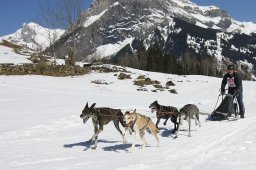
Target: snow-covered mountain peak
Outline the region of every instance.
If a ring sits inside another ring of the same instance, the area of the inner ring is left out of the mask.
[[[134,7],[139,8],[142,10],[154,8],[163,11],[165,16],[177,17],[184,20],[204,28],[208,28],[217,29],[223,31],[238,33],[242,33],[247,34],[256,33],[256,24],[249,22],[241,22],[237,21],[230,16],[228,12],[216,6],[210,5],[212,6],[200,6],[188,0],[161,0],[155,1],[149,0],[139,1],[131,0],[133,1],[123,0],[94,0],[92,3],[92,8],[90,12],[89,11],[90,15],[86,15],[88,18],[88,20],[92,20],[91,16],[99,16],[99,14],[113,6],[113,4],[117,2],[126,8],[130,8]]]
[[[23,24],[22,28],[24,29],[26,29],[24,28],[37,30],[44,29],[43,27],[38,24],[37,24],[33,22],[28,22],[30,23],[23,23]]]
[[[47,47],[49,46],[50,38],[53,39],[55,38],[57,40],[64,32],[64,30],[58,29],[50,30],[52,29],[45,28],[33,22],[28,22],[30,23],[24,23],[21,29],[17,30],[15,33],[1,37],[0,39],[2,40],[6,40],[18,45],[34,50],[43,50]]]

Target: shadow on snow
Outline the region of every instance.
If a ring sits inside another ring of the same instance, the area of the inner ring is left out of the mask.
[[[103,147],[102,149],[105,151],[113,151],[118,152],[118,150],[126,150],[132,145],[128,144],[118,144],[118,145]],[[68,144],[64,144],[63,147],[66,148],[71,148],[79,146],[85,147],[86,148],[83,150],[88,150],[93,144],[94,146],[94,142],[91,143],[87,141],[83,142],[80,142]],[[121,141],[114,141],[102,140],[98,140],[98,143],[116,143]]]

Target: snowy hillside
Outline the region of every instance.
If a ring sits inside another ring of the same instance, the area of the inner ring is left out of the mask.
[[[5,46],[0,45],[0,64],[3,63],[11,63],[16,64],[31,63],[31,62],[32,61],[28,60],[29,56],[26,56],[15,53],[13,49]]]
[[[98,149],[90,150],[91,145],[86,141],[93,135],[93,128],[90,120],[84,125],[79,116],[86,103],[90,105],[96,101],[96,107],[104,106],[122,109],[123,112],[136,109],[141,113],[151,117],[155,123],[156,119],[155,114],[150,112],[149,105],[157,99],[160,104],[175,106],[179,108],[189,103],[197,104],[201,112],[211,113],[214,108],[218,95],[221,79],[203,76],[180,76],[160,73],[146,72],[128,68],[132,79],[124,80],[118,80],[114,73],[100,73],[94,72],[87,75],[75,77],[48,77],[30,75],[24,76],[0,76],[0,151],[0,169],[9,170],[16,170],[41,169],[54,170],[58,169],[65,170],[77,170],[81,169],[92,170],[110,169],[115,170],[152,170],[156,169],[195,170],[199,169],[210,170],[226,169],[233,170],[254,170],[256,165],[255,161],[256,151],[256,116],[255,107],[256,99],[256,82],[244,81],[244,99],[246,110],[246,118],[235,121],[214,122],[207,120],[207,115],[200,115],[202,127],[195,126],[193,120],[192,129],[192,137],[187,137],[186,122],[182,125],[179,138],[174,140],[171,132],[173,125],[169,120],[165,127],[162,120],[159,125],[160,129],[159,137],[160,147],[156,147],[156,143],[152,135],[146,134],[149,146],[142,150],[138,148],[142,142],[138,140],[139,144],[133,153],[127,153],[127,149],[131,146],[132,136],[128,135],[128,144],[123,144],[121,136],[116,130],[112,122],[107,125],[99,136]],[[155,88],[151,86],[145,86],[149,91],[137,91],[137,86],[133,85],[133,81],[140,75],[145,75],[151,79],[160,81],[163,87],[167,81],[172,80],[176,85],[172,87],[177,90],[178,94],[173,94],[166,91],[150,92]],[[109,84],[93,84],[93,80],[101,80]]]
[[[45,28],[35,23],[31,22],[29,23],[24,23],[21,29],[17,30],[15,33],[1,37],[0,36],[0,41],[2,40],[6,40],[18,45],[19,45],[35,50],[41,49],[44,50],[45,48],[49,46],[50,42],[49,36],[53,41],[53,37],[56,37],[55,40],[56,38],[55,42],[64,32],[64,30],[59,29],[51,30],[47,28]]]

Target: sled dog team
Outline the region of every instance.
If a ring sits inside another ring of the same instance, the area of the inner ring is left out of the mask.
[[[148,117],[139,113],[135,110],[131,112],[128,111],[123,114],[120,109],[115,109],[107,107],[95,107],[96,103],[92,104],[89,108],[88,101],[82,112],[80,116],[83,120],[84,124],[90,118],[92,118],[92,122],[94,127],[94,133],[89,141],[90,143],[95,142],[92,149],[96,149],[98,141],[98,136],[101,131],[103,131],[103,126],[107,124],[112,121],[117,129],[121,135],[123,139],[123,143],[127,143],[125,136],[128,131],[131,135],[134,131],[134,136],[132,145],[128,152],[132,152],[136,144],[136,140],[139,136],[143,143],[141,148],[145,148],[147,145],[144,135],[146,130],[150,130],[151,134],[153,135],[157,142],[157,146],[159,146],[159,140],[157,136],[158,131],[158,125],[161,119],[165,119],[164,125],[166,125],[167,120],[170,119],[174,124],[174,128],[173,132],[175,132],[175,138],[178,137],[180,125],[182,125],[183,120],[187,120],[189,127],[188,134],[189,138],[191,135],[190,131],[191,127],[191,119],[195,119],[195,124],[201,126],[199,119],[199,110],[196,105],[190,104],[186,105],[178,111],[177,107],[169,106],[164,106],[160,104],[156,101],[149,105],[152,112],[156,112],[157,121],[155,125],[149,116]],[[125,129],[125,133],[122,132],[119,127],[119,122]]]

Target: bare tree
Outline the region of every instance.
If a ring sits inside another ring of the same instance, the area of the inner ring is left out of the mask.
[[[76,45],[76,29],[81,25],[80,22],[80,17],[81,13],[84,8],[84,1],[82,0],[56,0],[56,1],[55,5],[47,6],[49,7],[41,8],[44,10],[42,10],[44,14],[44,19],[46,23],[50,24],[50,27],[57,27],[67,29],[70,34],[72,39],[72,43],[69,50],[73,51],[74,55],[74,61],[75,63],[77,50]],[[50,39],[53,40],[54,36]]]
[[[49,42],[49,47],[51,48],[52,52],[52,56],[54,59],[54,64],[56,64],[56,55],[55,48],[53,44],[57,41],[58,35],[56,29],[60,27],[60,26],[57,21],[57,18],[55,16],[54,9],[49,6],[44,6],[40,5],[40,17],[43,23],[46,27],[47,34]]]
[[[71,33],[72,34],[73,50],[72,50],[74,54],[73,56],[74,58],[74,64],[76,60],[77,47],[76,49],[76,28],[80,26],[80,16],[83,9],[83,0],[59,0],[60,2],[57,7],[60,8],[56,11],[58,11],[60,18],[59,18],[62,22],[63,20],[63,26],[68,29]]]

